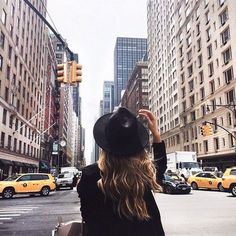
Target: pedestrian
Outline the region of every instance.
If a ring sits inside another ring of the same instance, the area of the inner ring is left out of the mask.
[[[82,170],[82,176],[78,185],[78,191],[81,202],[81,209],[82,217],[85,223],[86,236],[161,236],[165,235],[162,225],[160,214],[151,190],[157,192],[161,192],[161,187],[156,180],[156,168],[145,149],[149,142],[149,137],[148,132],[144,125],[126,108],[120,107],[115,112],[104,115],[96,121],[93,131],[94,137],[96,142],[102,150],[98,162],[88,166]],[[148,125],[153,137],[153,150],[155,162],[157,163],[157,177],[160,182],[166,169],[166,152],[164,142],[161,141],[160,134],[157,128],[156,119],[150,111],[146,110],[140,110],[138,115],[147,120]]]
[[[76,174],[74,174],[72,181],[73,187],[76,187],[77,181],[78,179]]]

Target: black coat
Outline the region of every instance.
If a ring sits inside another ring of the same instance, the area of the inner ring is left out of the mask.
[[[104,195],[98,187],[96,182],[101,178],[99,169],[97,163],[84,168],[82,172],[82,176],[78,186],[78,191],[81,202],[81,211],[83,219],[86,223],[86,236],[161,236],[165,235],[162,225],[159,211],[152,193],[150,189],[146,189],[144,196],[148,211],[151,217],[151,219],[147,221],[140,221],[136,219],[130,220],[124,218],[120,218],[117,214],[114,214],[112,202],[104,199]],[[154,154],[154,158],[156,161],[159,181],[161,180],[166,169],[166,154],[164,142],[157,144],[158,143],[153,144]]]

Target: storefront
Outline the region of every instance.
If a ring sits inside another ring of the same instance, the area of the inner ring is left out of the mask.
[[[0,180],[2,180],[6,178],[11,174],[12,168],[14,165],[12,161],[4,159],[0,159]]]

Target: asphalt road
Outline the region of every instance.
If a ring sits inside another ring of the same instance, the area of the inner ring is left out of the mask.
[[[236,236],[236,198],[231,196],[229,193],[215,191],[195,190],[191,194],[185,195],[178,195],[156,194],[156,200],[161,213],[163,225],[167,236],[205,236]],[[47,197],[43,197],[39,196],[31,197],[24,195],[17,196],[10,200],[4,200],[0,199],[0,236],[51,236],[52,230],[57,222],[58,216],[62,216],[63,221],[67,221],[76,219],[80,219],[80,204],[75,190],[64,190],[52,193]]]
[[[75,190],[71,190],[62,190],[50,193],[50,195],[46,197],[42,197],[39,195],[32,197],[25,195],[20,195],[16,196],[12,199],[8,200],[4,200],[0,199],[0,236],[52,236],[52,230],[58,221],[58,217],[61,216],[63,221],[67,221],[76,219],[80,219],[80,203]]]
[[[176,195],[156,194],[156,199],[162,218],[163,226],[167,236],[236,236],[236,197],[232,197],[230,193],[206,190],[194,190],[189,195]]]

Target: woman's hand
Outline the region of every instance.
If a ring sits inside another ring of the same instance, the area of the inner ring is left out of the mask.
[[[146,119],[148,123],[148,127],[152,133],[153,137],[153,142],[156,143],[160,143],[161,141],[160,134],[157,128],[157,122],[156,118],[152,112],[148,110],[144,109],[140,109],[139,112],[139,114],[140,116],[145,118]]]

